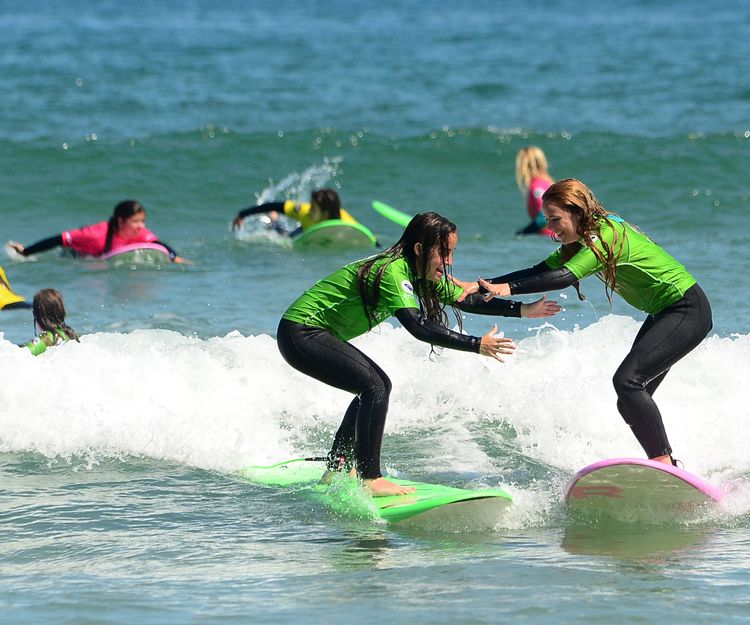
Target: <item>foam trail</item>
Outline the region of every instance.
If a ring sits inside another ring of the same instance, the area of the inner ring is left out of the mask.
[[[257,194],[256,205],[277,201],[282,198],[306,201],[312,191],[327,184],[329,180],[335,180],[339,174],[342,157],[324,158],[323,163],[312,165],[300,173],[292,172],[288,174],[278,182],[269,181],[269,185]],[[272,244],[281,246],[290,247],[290,242],[288,238],[269,228],[270,221],[267,216],[261,215],[254,219],[248,218],[243,221],[243,225],[235,233],[236,238],[247,242]],[[279,219],[287,232],[292,230],[299,224],[283,215],[279,215]]]

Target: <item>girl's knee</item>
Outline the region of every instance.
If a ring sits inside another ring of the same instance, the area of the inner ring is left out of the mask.
[[[371,375],[359,396],[363,398],[370,396],[375,402],[387,402],[389,398],[392,388],[392,384],[388,376],[380,372],[376,374]]]
[[[379,398],[385,401],[388,401],[392,388],[392,384],[389,378],[384,375],[379,378],[375,383],[373,387],[374,394]]]
[[[390,379],[387,375],[383,374],[382,378],[383,378],[384,389],[385,391],[386,396],[389,396],[391,392],[392,388],[392,383]]]
[[[619,396],[627,392],[638,388],[638,385],[633,376],[629,371],[620,367],[615,373],[612,379],[612,383],[617,394]]]

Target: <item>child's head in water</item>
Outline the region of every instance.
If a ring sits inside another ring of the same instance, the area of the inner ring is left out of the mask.
[[[334,189],[328,188],[324,188],[312,192],[311,197],[311,209],[318,216],[320,221],[341,219],[341,203],[339,195]]]
[[[35,327],[39,334],[51,332],[56,340],[57,337],[79,340],[79,335],[65,322],[66,312],[62,296],[56,289],[42,289],[36,293],[33,299],[32,308]]]
[[[134,200],[124,200],[117,204],[114,209],[113,214],[109,219],[104,250],[106,252],[111,251],[113,238],[115,234],[125,240],[135,240],[138,236],[141,230],[145,229],[146,217],[146,212],[144,207],[138,202]]]

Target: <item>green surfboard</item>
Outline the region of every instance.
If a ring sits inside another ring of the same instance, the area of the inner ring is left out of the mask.
[[[413,216],[392,207],[382,202],[376,200],[372,202],[373,209],[383,216],[401,226],[406,228]]]
[[[368,507],[374,517],[394,524],[447,531],[455,531],[491,529],[500,522],[512,502],[511,495],[500,489],[469,489],[411,481],[388,477],[389,481],[417,488],[415,493],[404,495],[371,498],[365,495],[357,480],[344,475],[337,475],[331,485],[322,484],[320,480],[325,470],[325,463],[318,460],[294,459],[267,466],[252,466],[241,469],[238,473],[241,478],[254,484],[269,487],[300,489],[338,513],[361,513],[363,507]],[[348,488],[341,489],[342,480],[349,482]],[[365,500],[369,506],[362,505]]]
[[[326,220],[310,227],[291,237],[294,248],[326,247],[347,248],[363,248],[376,246],[377,240],[374,234],[366,227],[358,223],[347,222],[342,220]]]

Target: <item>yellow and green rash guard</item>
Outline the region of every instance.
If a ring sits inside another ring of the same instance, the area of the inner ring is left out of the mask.
[[[283,209],[286,216],[299,221],[303,230],[308,228],[314,225],[318,222],[312,220],[310,213],[311,205],[309,202],[299,203],[292,200],[285,200]],[[341,208],[340,210],[341,220],[350,223],[358,223],[348,212]]]
[[[360,260],[345,266],[319,281],[311,288],[302,294],[284,313],[282,318],[303,324],[327,329],[340,339],[346,341],[366,333],[370,328],[357,282],[357,269],[366,260]],[[402,308],[420,308],[413,286],[413,276],[405,258],[399,257],[386,267],[380,284],[378,304],[374,312],[373,328]],[[445,303],[454,303],[463,291],[444,277],[437,286],[439,298]],[[390,259],[384,257],[375,263],[368,279],[371,284],[379,267]]]
[[[42,333],[25,345],[31,351],[32,355],[37,356],[45,352],[48,347],[54,346],[62,342],[66,342],[70,339],[65,332],[58,328],[56,332],[48,331]]]
[[[602,239],[611,247],[616,231],[618,239],[613,252],[617,254],[622,248],[616,267],[616,292],[634,307],[650,314],[656,314],[681,299],[687,290],[697,283],[695,279],[686,268],[654,242],[625,222],[614,216],[609,216],[609,221],[603,219],[599,222],[601,239],[597,238],[595,244],[599,250],[603,250]],[[567,268],[579,279],[602,271],[603,266],[589,247],[584,247],[564,264],[561,258],[561,247],[544,261],[552,269]]]

